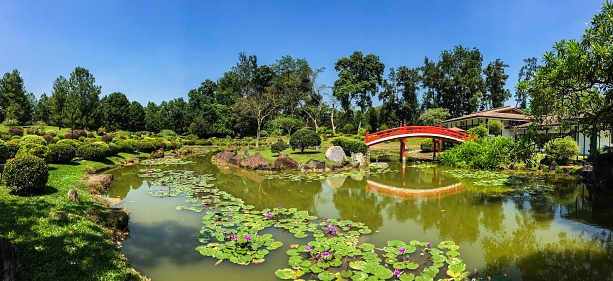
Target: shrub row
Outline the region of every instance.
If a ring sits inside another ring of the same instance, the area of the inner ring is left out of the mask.
[[[355,140],[352,140],[348,138],[344,137],[337,137],[333,139],[332,144],[335,146],[339,146],[344,150],[345,154],[350,155],[352,154],[350,153],[361,153],[366,154],[368,148],[366,144],[363,142]]]

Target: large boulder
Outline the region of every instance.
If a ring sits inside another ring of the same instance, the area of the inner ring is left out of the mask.
[[[11,242],[1,237],[0,238],[0,280],[4,281],[8,281],[17,280],[17,275],[19,266],[17,249],[13,246]]]
[[[325,155],[326,159],[337,163],[341,163],[345,159],[346,155],[342,147],[338,146],[332,146],[326,150]]]
[[[109,187],[111,183],[113,178],[113,174],[94,174],[85,178],[84,181],[88,182],[91,185],[89,186],[93,185],[100,184],[102,187],[107,188]]]
[[[216,161],[226,163],[228,163],[230,159],[236,155],[232,152],[225,151],[218,153],[215,157]]]
[[[326,169],[326,166],[325,161],[320,161],[313,159],[311,159],[304,164],[309,167],[309,169],[317,170],[321,170]]]
[[[287,156],[280,156],[274,161],[273,165],[276,169],[281,170],[295,170],[299,168],[300,164],[296,161]]]
[[[345,168],[341,165],[331,165],[330,168],[332,170],[337,170]]]
[[[164,153],[164,152],[163,148],[161,148],[157,151],[155,151],[151,152],[150,157],[151,159],[158,158],[163,158],[165,156]]]
[[[352,167],[362,167],[367,165],[366,161],[363,154],[361,153],[352,153],[350,163]]]
[[[555,173],[559,167],[560,166],[556,163],[558,162],[552,161],[549,166],[549,172],[551,172]]]
[[[261,167],[265,167],[270,166],[270,162],[264,158],[264,157],[259,154],[255,154],[253,155],[248,157],[242,160],[240,164],[244,167],[252,169],[257,169]]]
[[[597,188],[608,191],[613,190],[613,153],[604,153],[598,155],[595,162],[593,169],[595,182]]]
[[[242,155],[236,154],[228,160],[228,163],[233,165],[240,166],[242,159]]]

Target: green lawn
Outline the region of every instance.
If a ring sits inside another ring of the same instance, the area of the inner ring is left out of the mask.
[[[119,156],[109,158],[103,162],[81,161],[64,165],[50,164],[50,175],[48,183],[43,193],[35,196],[19,196],[9,195],[7,187],[0,184],[0,236],[9,240],[17,247],[20,265],[19,280],[139,280],[138,274],[133,272],[126,260],[117,250],[117,246],[110,240],[109,230],[101,219],[110,213],[104,204],[96,202],[93,196],[83,189],[78,190],[80,203],[68,201],[66,194],[71,187],[85,175],[84,169],[88,166],[99,167],[109,164],[114,164],[138,155],[123,153]]]

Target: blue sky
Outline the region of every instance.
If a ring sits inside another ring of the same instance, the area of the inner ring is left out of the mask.
[[[511,1],[486,0],[480,1],[290,1],[85,1],[26,1],[0,0],[0,73],[18,69],[24,79],[26,90],[38,97],[44,93],[51,94],[53,81],[61,75],[67,78],[77,65],[89,69],[102,89],[101,97],[117,91],[145,105],[149,100],[158,103],[180,97],[186,98],[189,90],[197,87],[206,79],[216,80],[238,62],[238,52],[257,55],[259,64],[271,64],[285,55],[306,59],[313,68],[326,67],[319,80],[321,84],[332,85],[338,77],[333,64],[342,57],[347,57],[355,51],[378,55],[386,67],[386,76],[390,67],[406,66],[410,68],[422,66],[424,57],[437,60],[442,50],[449,50],[458,45],[478,48],[484,56],[484,65],[499,58],[509,65],[507,87],[512,91],[524,58],[540,57],[561,39],[579,39],[592,16],[600,9],[602,2],[589,0]],[[512,98],[506,104],[516,104]]]

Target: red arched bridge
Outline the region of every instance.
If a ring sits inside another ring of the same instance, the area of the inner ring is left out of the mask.
[[[373,133],[366,133],[365,141],[367,146],[371,146],[382,143],[397,140],[401,140],[401,154],[403,162],[406,159],[405,154],[405,150],[406,138],[413,138],[417,137],[424,138],[432,138],[434,142],[434,152],[440,154],[440,149],[442,140],[452,141],[450,142],[460,143],[465,141],[471,137],[471,135],[467,134],[462,131],[455,129],[444,128],[439,126],[409,126],[403,125],[403,126],[396,128],[381,131]]]

